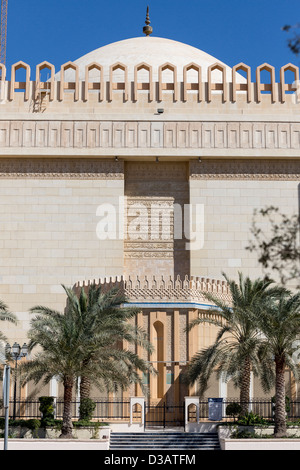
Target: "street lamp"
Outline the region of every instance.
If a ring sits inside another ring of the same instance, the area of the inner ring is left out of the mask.
[[[28,347],[26,343],[23,344],[22,349],[19,344],[15,342],[12,347],[11,345],[7,343],[5,348],[6,354],[7,356],[12,358],[15,362],[15,368],[14,389],[13,410],[13,418],[15,421],[16,415],[16,401],[17,379],[17,364],[20,359],[27,356],[28,352]]]

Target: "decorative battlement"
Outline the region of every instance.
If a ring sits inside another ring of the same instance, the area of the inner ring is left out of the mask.
[[[6,67],[0,63],[1,77],[1,92],[0,99],[12,101],[15,99],[16,91],[24,93],[24,101],[31,99],[36,102],[40,102],[45,96],[50,101],[64,101],[71,91],[75,101],[88,102],[93,92],[98,92],[98,100],[111,102],[115,99],[116,93],[122,92],[124,101],[138,101],[142,92],[147,92],[149,101],[163,101],[166,92],[172,92],[174,101],[187,102],[190,92],[196,92],[198,102],[204,101],[208,102],[212,101],[212,95],[217,92],[222,95],[222,102],[237,102],[237,94],[244,94],[246,102],[262,102],[262,93],[271,93],[271,102],[285,102],[287,93],[299,91],[299,67],[289,63],[280,68],[280,79],[278,84],[275,80],[275,69],[272,65],[265,63],[257,67],[255,73],[256,81],[251,83],[251,67],[241,62],[231,69],[231,76],[228,82],[228,67],[222,63],[217,62],[207,67],[207,82],[202,79],[202,67],[194,62],[184,65],[181,71],[183,78],[182,82],[178,80],[178,67],[168,62],[163,64],[158,67],[157,77],[154,77],[153,67],[145,62],[135,65],[133,70],[125,64],[118,62],[109,66],[108,70],[102,65],[95,62],[86,65],[84,72],[85,80],[80,80],[80,67],[75,63],[70,61],[62,65],[60,71],[60,77],[58,81],[54,65],[46,61],[37,65],[35,79],[31,82],[31,69],[29,65],[20,61],[11,66],[11,80],[6,82]],[[16,73],[23,68],[26,72],[25,82],[17,81]],[[270,75],[270,83],[262,83],[261,76],[262,71],[267,71]],[[49,79],[41,82],[41,72],[46,69],[49,73]],[[286,71],[292,72],[294,78],[293,82],[287,83],[286,78]],[[218,71],[221,76],[221,80],[215,81],[213,75],[214,71]],[[73,81],[67,81],[65,72],[72,73]],[[168,71],[168,79],[172,74],[172,81],[165,81],[164,74]],[[191,71],[196,72],[197,80],[190,78]],[[142,81],[139,76],[141,72],[148,77]],[[246,73],[246,79],[237,72],[241,70]],[[34,111],[44,111],[43,107],[34,107]],[[129,80],[129,71],[134,76],[133,82]],[[116,80],[115,72],[119,73]],[[110,77],[106,82],[105,77]]]
[[[117,286],[126,295],[130,302],[152,303],[159,302],[167,302],[204,303],[208,305],[214,305],[203,294],[210,293],[218,297],[224,301],[230,303],[231,299],[228,283],[224,281],[200,277],[186,276],[182,280],[179,275],[175,278],[164,279],[163,276],[159,278],[153,276],[150,281],[146,276],[142,278],[138,276],[129,276],[126,278],[123,276],[82,281],[77,283],[73,288],[77,291],[82,288],[87,289],[92,285],[102,285],[105,291]]]

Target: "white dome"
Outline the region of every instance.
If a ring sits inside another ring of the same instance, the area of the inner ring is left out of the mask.
[[[227,81],[231,81],[231,68],[216,58],[196,48],[186,44],[172,40],[156,37],[149,36],[128,39],[106,45],[91,52],[74,61],[75,64],[79,66],[79,76],[80,80],[85,80],[85,66],[95,62],[103,66],[104,77],[105,81],[109,79],[109,67],[118,62],[122,63],[128,67],[128,77],[129,81],[133,81],[134,77],[134,66],[144,62],[152,66],[153,70],[153,79],[157,81],[158,71],[158,67],[168,62],[177,67],[177,77],[179,81],[183,81],[183,66],[193,62],[202,67],[202,80],[207,81],[207,67],[217,62],[226,66],[226,71]],[[213,73],[213,81],[222,82],[222,73],[216,69]],[[98,76],[99,72],[93,69],[90,73],[90,80]],[[72,71],[68,70],[65,75],[65,80],[71,80]],[[243,76],[237,74],[237,81],[245,81]],[[193,77],[191,72],[189,81],[197,81]],[[142,79],[138,81],[143,81],[143,75]]]

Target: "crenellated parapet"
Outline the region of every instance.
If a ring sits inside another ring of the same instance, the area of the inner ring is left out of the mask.
[[[205,294],[212,294],[227,303],[230,303],[231,297],[229,287],[226,281],[200,277],[186,276],[182,279],[179,275],[174,278],[167,278],[154,276],[149,279],[146,276],[142,278],[138,276],[129,276],[125,278],[124,276],[89,280],[79,282],[73,287],[78,293],[81,288],[88,290],[91,285],[101,285],[105,291],[117,286],[126,296],[130,302],[137,303],[177,303],[202,304],[210,306],[214,304],[206,298]]]
[[[299,94],[299,67],[289,63],[281,67],[279,72],[279,83],[275,79],[275,67],[265,62],[256,68],[254,83],[251,79],[251,67],[241,62],[230,69],[222,63],[217,62],[208,66],[206,72],[207,80],[203,80],[202,67],[196,63],[192,62],[180,67],[168,62],[160,65],[155,73],[152,66],[146,62],[142,62],[132,67],[120,62],[112,64],[108,67],[95,62],[87,64],[82,71],[78,64],[70,61],[62,65],[59,73],[56,73],[54,65],[45,61],[36,66],[35,76],[33,80],[30,65],[20,61],[12,65],[10,81],[6,81],[6,67],[0,63],[1,75],[1,100],[14,101],[16,92],[23,92],[24,101],[31,99],[37,101],[46,96],[49,101],[64,101],[72,92],[74,102],[78,101],[89,102],[92,94],[97,93],[99,102],[110,102],[114,100],[117,94],[122,94],[124,102],[130,101],[135,102],[139,101],[142,93],[147,93],[148,101],[163,102],[166,94],[172,94],[174,102],[188,102],[190,93],[197,94],[197,102],[210,102],[214,94],[221,94],[221,102],[236,102],[238,95],[242,95],[247,103],[254,102],[259,104],[262,100],[262,94],[267,93],[271,95],[271,102],[285,103],[287,94],[294,92]],[[25,81],[17,81],[17,74],[20,69],[26,70]],[[269,73],[271,83],[263,83],[261,77],[263,70]],[[48,78],[45,82],[41,80],[41,72],[48,69]],[[293,80],[288,82],[286,76],[287,71],[292,73]],[[239,74],[239,70],[246,73],[246,78]],[[178,79],[179,71],[182,80]]]

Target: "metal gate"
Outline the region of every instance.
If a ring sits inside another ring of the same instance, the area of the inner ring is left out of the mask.
[[[159,427],[163,428],[172,427],[183,427],[185,422],[185,408],[184,403],[174,405],[172,404],[168,404],[164,403],[157,404],[145,403],[145,427]]]

